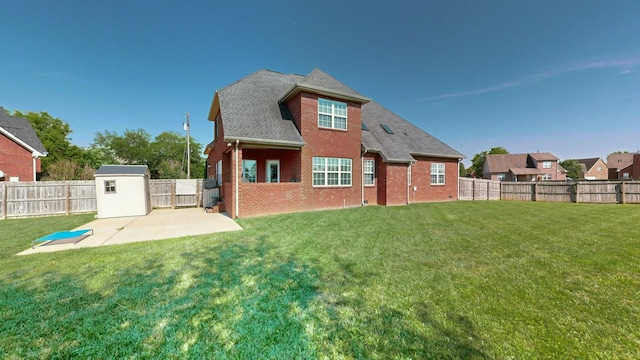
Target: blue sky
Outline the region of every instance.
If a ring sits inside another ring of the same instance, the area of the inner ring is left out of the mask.
[[[604,157],[615,150],[640,151],[640,1],[230,1],[3,1],[0,13],[0,105],[10,110],[45,111],[71,124],[72,142],[84,147],[92,142],[96,132],[143,128],[154,136],[163,131],[181,132],[185,112],[191,113],[191,135],[203,145],[211,140],[213,127],[206,119],[214,91],[260,69],[305,75],[317,67],[369,97],[465,154],[469,159],[476,153],[500,145],[515,153],[549,151],[561,158]]]

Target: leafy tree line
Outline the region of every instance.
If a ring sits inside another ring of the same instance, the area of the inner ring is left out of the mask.
[[[96,133],[93,143],[86,147],[82,147],[72,144],[70,136],[72,131],[68,123],[45,112],[25,112],[15,111],[12,116],[25,118],[30,122],[48,153],[46,157],[42,158],[42,167],[41,178],[45,180],[59,180],[92,179],[96,170],[104,164],[148,165],[152,178],[186,178],[187,159],[186,148],[186,137],[174,132],[167,131],[161,133],[154,138],[144,129],[127,129],[121,134],[107,130]],[[191,178],[203,178],[205,174],[205,160],[202,155],[202,145],[190,138]]]

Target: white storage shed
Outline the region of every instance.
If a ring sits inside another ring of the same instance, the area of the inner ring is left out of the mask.
[[[102,165],[95,173],[97,209],[97,218],[105,218],[147,215],[151,211],[150,188],[149,182],[150,178],[150,174],[147,165]]]

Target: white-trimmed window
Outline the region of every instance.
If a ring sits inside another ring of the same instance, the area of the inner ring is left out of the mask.
[[[550,169],[552,166],[552,162],[550,161],[544,161],[543,164],[543,168],[546,169]]]
[[[351,178],[352,172],[352,160],[347,158],[335,158],[313,157],[313,186],[351,186],[352,182]]]
[[[375,165],[375,160],[364,160],[364,167],[363,171],[364,175],[364,185],[367,186],[367,185],[371,186],[375,184],[375,171],[374,173]]]
[[[105,193],[116,193],[116,180],[106,180],[104,181],[105,189]]]
[[[254,183],[256,182],[257,168],[257,164],[256,160],[243,160],[243,168],[242,166],[243,171],[242,174],[243,182],[247,182]]]
[[[445,184],[445,164],[441,163],[432,163],[431,166],[431,184],[434,185],[441,185]]]
[[[543,174],[541,179],[543,180],[541,181],[548,181],[552,180],[552,178],[551,174]]]
[[[498,174],[497,175],[497,180],[504,181],[506,180],[506,174],[504,173],[500,173]]]
[[[347,128],[347,105],[346,103],[330,100],[319,98],[318,101],[318,127],[346,130]]]

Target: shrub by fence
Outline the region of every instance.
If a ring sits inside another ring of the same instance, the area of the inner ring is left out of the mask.
[[[2,182],[0,186],[0,219],[23,217],[55,215],[66,215],[79,213],[96,212],[97,208],[95,180],[86,181],[51,181],[29,182]],[[150,195],[153,208],[198,207],[203,204],[203,179],[186,180],[177,179],[151,179],[150,184]],[[209,190],[207,196],[220,196],[216,190]]]

